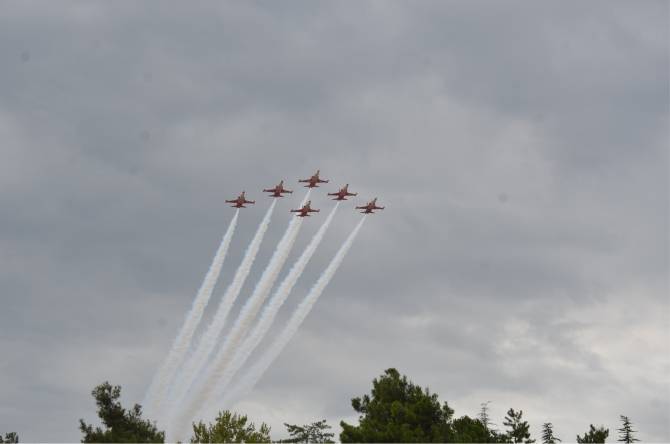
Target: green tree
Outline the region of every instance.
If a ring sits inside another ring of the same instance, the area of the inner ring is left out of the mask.
[[[555,436],[553,432],[553,423],[544,423],[542,426],[542,444],[556,444],[557,441],[561,443],[561,439]]]
[[[431,394],[428,389],[423,389],[409,381],[406,376],[401,376],[396,369],[390,368],[378,379],[374,379],[371,394],[352,399],[352,406],[356,412],[360,413],[358,426],[351,425],[341,420],[342,431],[339,438],[343,443],[356,442],[443,442],[447,440],[450,430],[450,421],[454,411],[447,404],[441,405],[436,394]]]
[[[332,438],[334,437],[334,433],[327,431],[332,428],[332,427],[326,423],[326,419],[301,426],[284,423],[291,438],[280,441],[284,443],[333,443]]]
[[[508,430],[507,434],[512,443],[525,443],[529,444],[535,442],[535,440],[530,438],[529,425],[527,421],[522,421],[522,416],[523,412],[522,410],[515,412],[513,408],[510,408],[503,422],[504,425],[508,427]]]
[[[464,416],[452,421],[450,425],[450,431],[446,442],[469,443],[503,443],[507,442],[507,435],[501,435],[494,431],[487,428],[480,419],[474,419],[467,416]]]
[[[108,381],[95,387],[92,394],[96,401],[99,417],[105,428],[89,426],[80,418],[80,429],[83,434],[82,443],[107,443],[111,442],[124,443],[134,442],[135,443],[164,442],[164,432],[158,431],[154,423],[141,418],[141,406],[136,403],[132,409],[127,410],[122,407],[119,401],[121,390],[121,386],[111,386]]]
[[[10,432],[5,434],[4,439],[3,438],[1,434],[0,435],[0,443],[4,443],[13,444],[19,443],[19,437],[17,433],[15,432]]]
[[[576,439],[577,443],[584,444],[601,443],[605,443],[607,438],[609,435],[609,429],[605,429],[603,425],[596,429],[591,423],[589,431],[585,433],[583,437],[577,435]]]
[[[632,443],[640,441],[632,435],[638,431],[632,430],[632,424],[627,416],[620,415],[620,419],[622,423],[622,427],[616,430],[619,432],[619,437],[618,442]]]
[[[486,403],[481,403],[481,407],[480,412],[478,416],[479,421],[483,424],[486,429],[492,431],[496,430],[492,427],[495,425],[490,419],[489,410],[488,404],[489,405],[491,401],[484,402]]]
[[[190,440],[191,443],[270,443],[270,427],[263,422],[257,430],[253,422],[248,422],[247,415],[239,415],[226,410],[218,413],[215,423],[206,424],[201,421],[197,424],[193,423],[193,435]]]

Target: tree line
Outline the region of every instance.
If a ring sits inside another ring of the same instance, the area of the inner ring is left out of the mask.
[[[482,403],[480,412],[474,418],[466,415],[457,418],[447,402],[440,403],[438,395],[413,383],[395,369],[391,368],[372,381],[371,393],[351,399],[352,408],[359,414],[357,426],[340,421],[342,431],[338,437],[342,443],[365,442],[440,442],[469,443],[536,443],[530,434],[528,422],[523,419],[523,411],[509,408],[503,421],[504,430],[496,429],[489,415],[488,403]],[[165,442],[165,432],[159,430],[154,422],[142,417],[142,408],[138,403],[128,410],[120,404],[121,388],[106,382],[95,387],[92,391],[101,425],[94,426],[78,420],[83,443],[133,443]],[[335,435],[325,420],[302,425],[284,423],[288,437],[278,440],[271,440],[270,428],[265,422],[257,426],[245,415],[226,410],[220,412],[212,423],[200,421],[192,425],[191,443],[216,443],[220,442],[249,443],[332,443]],[[591,424],[585,434],[576,436],[577,443],[605,443],[610,434],[609,429]],[[631,443],[639,441],[628,416],[620,415],[621,428],[617,429],[619,442]],[[554,434],[552,422],[542,424],[540,443],[555,444],[562,440]],[[0,443],[19,443],[18,433],[7,433],[3,437],[0,433]]]

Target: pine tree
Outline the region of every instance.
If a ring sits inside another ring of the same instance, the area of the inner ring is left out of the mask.
[[[544,423],[542,427],[542,444],[554,444],[557,442],[561,442],[560,438],[554,436],[553,431],[553,427],[552,423]]]
[[[480,412],[478,416],[479,421],[481,422],[487,431],[495,431],[492,426],[496,425],[490,420],[489,409],[488,405],[489,405],[491,401],[484,402],[486,403],[481,403],[481,407]]]
[[[450,422],[450,431],[443,441],[443,442],[466,443],[506,443],[508,440],[506,435],[500,435],[493,431],[487,430],[479,418],[475,419],[465,415]]]
[[[218,413],[215,422],[207,424],[201,421],[193,424],[193,435],[190,440],[191,443],[270,443],[270,427],[263,422],[257,430],[254,423],[249,421],[247,415],[242,415],[226,410]]]
[[[280,441],[286,443],[333,443],[332,438],[334,437],[334,433],[327,431],[332,428],[332,427],[326,423],[326,419],[301,426],[284,423],[291,438]]]
[[[352,399],[352,406],[359,415],[359,425],[351,425],[343,421],[339,422],[342,428],[340,435],[341,442],[439,442],[455,441],[449,438],[451,418],[454,412],[446,403],[440,404],[437,395],[413,383],[395,369],[390,367],[380,377],[373,380],[373,387],[371,393]]]
[[[617,429],[619,433],[619,437],[618,442],[622,442],[630,444],[639,441],[632,435],[638,431],[632,430],[632,424],[627,416],[620,415],[620,419],[622,423],[622,427],[619,429]]]
[[[87,443],[95,442],[99,443],[120,442],[147,443],[164,441],[164,432],[158,431],[154,423],[148,420],[142,419],[141,405],[137,404],[131,409],[127,410],[121,406],[119,399],[121,395],[121,386],[112,386],[106,382],[94,388],[92,394],[96,401],[99,416],[105,428],[89,426],[80,418],[80,429],[83,434],[82,442]]]
[[[13,432],[5,433],[4,440],[1,434],[0,435],[0,443],[14,444],[19,443],[19,437],[17,433]]]
[[[529,425],[527,421],[522,421],[522,410],[515,412],[513,408],[510,408],[502,424],[509,428],[507,433],[512,442],[517,443],[523,443],[530,444],[535,442],[535,440],[530,438]]]
[[[605,429],[603,425],[596,429],[591,423],[589,431],[585,433],[583,437],[577,435],[576,439],[578,443],[582,444],[587,444],[604,443],[609,435],[609,429]]]

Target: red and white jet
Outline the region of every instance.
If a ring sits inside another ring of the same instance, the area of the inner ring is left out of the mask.
[[[302,217],[307,217],[311,215],[308,213],[318,212],[321,210],[317,209],[312,209],[310,205],[311,205],[311,201],[308,201],[304,206],[299,209],[293,209],[289,211],[293,213],[299,213],[295,216]]]
[[[386,207],[380,207],[376,205],[377,197],[367,204],[363,206],[358,206],[354,208],[358,209],[365,210],[360,212],[363,214],[375,214],[373,210],[382,210]]]
[[[246,200],[245,196],[245,192],[244,191],[235,199],[231,200],[227,200],[224,202],[233,204],[232,207],[239,208],[246,208],[244,204],[255,204],[255,201]]]
[[[304,186],[306,187],[313,188],[318,186],[319,183],[327,183],[330,181],[326,180],[323,180],[319,178],[320,171],[318,169],[314,175],[313,175],[308,179],[300,179],[299,182],[301,183],[305,183],[309,184]]]
[[[271,193],[269,197],[283,197],[281,193],[292,193],[293,191],[285,189],[283,186],[283,179],[280,183],[273,188],[269,189],[264,189],[263,192],[267,192]]]
[[[346,198],[350,196],[355,196],[358,194],[356,193],[350,193],[348,190],[348,185],[350,184],[347,184],[337,192],[335,193],[328,193],[328,196],[338,196],[331,200],[336,200],[340,201],[343,200],[347,200]]]

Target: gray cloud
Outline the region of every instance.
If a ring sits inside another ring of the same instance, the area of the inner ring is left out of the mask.
[[[668,53],[667,2],[569,2],[538,5],[522,2],[333,3],[296,1],[229,3],[4,2],[0,16],[0,154],[0,287],[2,291],[0,389],[2,426],[18,431],[24,441],[77,441],[76,418],[94,419],[90,388],[106,379],[123,385],[126,402],[140,401],[150,377],[169,346],[232,213],[220,203],[243,188],[261,200],[258,190],[284,178],[290,183],[318,168],[336,185],[346,181],[364,198],[378,196],[388,209],[368,222],[344,264],[298,335],[255,391],[237,407],[272,424],[278,438],[284,421],[355,419],[348,399],[368,390],[372,378],[391,365],[439,393],[462,414],[474,414],[480,403],[490,399],[499,424],[508,406],[524,409],[537,433],[542,422],[552,420],[564,441],[596,422],[615,427],[619,412],[632,416],[644,440],[667,441],[668,362]],[[359,217],[345,208],[280,316],[285,319]],[[265,208],[262,203],[244,213],[220,287],[224,286]],[[300,199],[300,191],[281,205],[246,290],[247,294],[290,216],[284,211]],[[316,229],[318,218],[306,224],[294,257]],[[326,208],[331,204],[319,194],[314,203]]]

